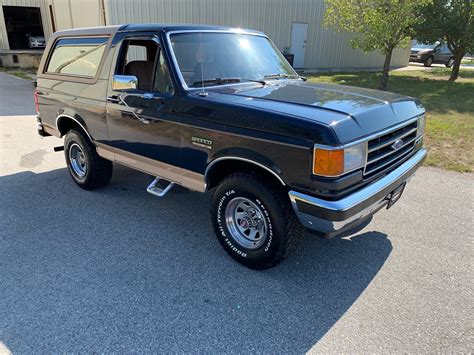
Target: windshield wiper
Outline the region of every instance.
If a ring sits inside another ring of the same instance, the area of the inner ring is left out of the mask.
[[[272,79],[281,79],[296,78],[300,78],[299,76],[295,75],[286,74],[282,73],[276,73],[274,74],[270,74],[264,75],[263,79],[271,80]]]
[[[266,81],[265,80],[253,79],[242,78],[241,81],[248,82],[252,82],[259,83],[265,86],[266,85],[267,85]]]
[[[208,79],[201,81],[197,81],[193,83],[192,87],[200,86],[204,85],[204,86],[208,85],[217,84],[218,85],[231,83],[250,82],[255,82],[259,83],[263,85],[267,85],[266,84],[264,80],[249,79],[245,78],[232,77],[229,77],[225,78],[220,78]]]

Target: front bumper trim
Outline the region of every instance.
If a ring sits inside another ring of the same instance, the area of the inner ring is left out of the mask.
[[[427,154],[426,149],[422,148],[412,156],[412,157],[390,173],[373,183],[340,200],[332,201],[322,199],[298,192],[293,190],[289,191],[289,196],[293,207],[297,216],[302,224],[307,228],[330,237],[336,235],[354,227],[362,223],[379,210],[388,204],[387,195],[403,183],[408,181],[423,162]]]

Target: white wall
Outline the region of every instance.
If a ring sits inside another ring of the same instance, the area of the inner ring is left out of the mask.
[[[103,16],[101,10],[101,0],[47,0],[49,4],[53,5],[55,21],[57,30],[62,30],[71,28],[90,27],[104,25],[103,20]]]

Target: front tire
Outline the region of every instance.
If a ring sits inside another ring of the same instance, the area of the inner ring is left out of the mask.
[[[110,180],[112,176],[113,166],[111,162],[100,157],[97,153],[94,146],[86,136],[80,131],[72,129],[68,132],[65,138],[64,149],[66,163],[70,174],[74,182],[80,187],[87,190],[91,190],[96,188],[105,186]]]
[[[240,263],[252,269],[268,269],[280,263],[297,245],[304,233],[304,229],[297,219],[286,194],[276,186],[269,185],[262,177],[245,172],[233,174],[225,178],[213,193],[211,210],[213,226],[217,237],[219,241],[229,255]]]
[[[434,57],[430,56],[424,61],[424,66],[427,67],[431,67],[433,63],[433,58]]]

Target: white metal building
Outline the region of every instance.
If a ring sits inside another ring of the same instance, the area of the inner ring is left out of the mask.
[[[54,30],[71,28],[130,23],[173,23],[206,24],[255,29],[263,31],[271,37],[280,50],[294,54],[294,67],[310,69],[321,68],[380,68],[383,63],[383,56],[376,52],[365,54],[360,50],[354,49],[349,44],[350,34],[339,33],[323,28],[322,24],[325,7],[324,0],[0,0],[2,11],[0,11],[0,51],[12,51],[10,37],[15,24],[11,17],[7,19],[5,8],[14,6],[21,7],[37,7],[41,15],[41,23],[46,40]],[[393,67],[407,66],[409,57],[409,49],[400,48],[394,51],[392,62]]]

